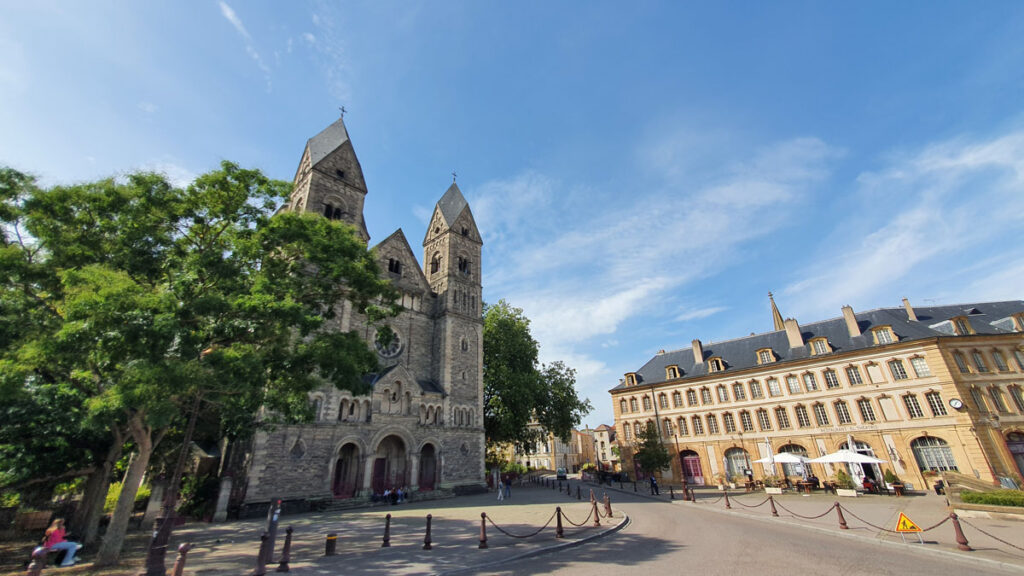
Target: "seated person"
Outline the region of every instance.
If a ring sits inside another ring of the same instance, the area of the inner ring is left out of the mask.
[[[862,485],[865,491],[871,493],[877,492],[877,488],[874,482],[869,478],[865,477],[862,483]]]
[[[807,482],[809,482],[813,485],[815,489],[820,489],[820,480],[813,474],[811,474],[808,478]]]
[[[62,518],[55,518],[45,533],[45,537],[42,546],[43,547],[52,551],[65,551],[64,558],[60,566],[65,567],[71,566],[79,560],[76,556],[77,552],[82,548],[82,544],[66,540],[66,532],[64,526],[64,522]]]

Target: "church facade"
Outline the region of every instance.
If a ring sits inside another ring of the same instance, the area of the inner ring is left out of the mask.
[[[437,203],[422,242],[423,264],[421,268],[401,228],[373,247],[381,271],[400,294],[401,313],[386,322],[396,336],[387,348],[375,344],[376,330],[346,302],[328,329],[358,332],[378,354],[379,372],[363,376],[371,391],[359,396],[327,386],[310,395],[316,414],[314,422],[256,434],[246,455],[245,476],[235,487],[235,503],[244,509],[259,509],[272,500],[307,501],[363,497],[392,488],[425,491],[439,489],[483,486],[485,445],[483,423],[481,259],[482,240],[468,204],[454,181]],[[342,118],[308,140],[295,177],[293,193],[284,209],[312,212],[352,225],[365,242],[370,240],[362,212],[367,189],[361,168]]]

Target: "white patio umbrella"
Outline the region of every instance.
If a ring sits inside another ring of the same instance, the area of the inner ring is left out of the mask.
[[[775,463],[791,464],[802,463],[806,463],[811,461],[806,457],[797,454],[782,452],[771,456],[759,459],[754,461],[756,463],[770,463],[773,459]]]
[[[807,460],[811,463],[827,463],[831,464],[838,463],[865,464],[875,464],[887,462],[887,461],[853,451],[851,450],[843,449],[815,459]]]

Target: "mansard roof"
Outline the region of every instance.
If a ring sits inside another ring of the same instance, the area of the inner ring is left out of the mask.
[[[313,137],[308,140],[307,145],[310,153],[311,165],[316,166],[321,160],[340,147],[345,143],[349,141],[348,133],[342,118],[339,119]]]
[[[1009,334],[1014,332],[1012,324],[1008,320],[1012,315],[1024,312],[1024,300],[925,307],[915,307],[916,321],[909,320],[905,308],[882,308],[854,314],[861,332],[859,336],[851,337],[843,316],[799,326],[804,343],[816,338],[826,338],[833,352],[840,353],[869,348],[875,345],[870,329],[889,325],[901,342],[957,335],[947,325],[952,318],[964,316],[976,334],[988,335]],[[674,365],[679,367],[683,381],[709,375],[706,359],[720,357],[726,366],[715,374],[727,374],[757,367],[757,350],[769,348],[776,354],[776,360],[773,365],[810,358],[810,349],[807,345],[791,348],[784,329],[725,341],[702,344],[703,362],[696,364],[692,347],[657,354],[636,372],[637,385],[666,382],[666,367]],[[620,384],[611,390],[626,389],[626,384]]]

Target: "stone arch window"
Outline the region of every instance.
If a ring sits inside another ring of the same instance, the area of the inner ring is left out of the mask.
[[[709,387],[702,387],[700,391],[701,395],[701,404],[707,405],[712,403],[712,399]]]
[[[323,397],[317,396],[312,399],[311,407],[313,414],[313,420],[318,422],[321,418],[321,414],[323,406]]]
[[[388,267],[388,272],[396,274],[401,275],[402,269],[402,265],[400,260],[393,258],[389,258]]]
[[[300,438],[295,441],[289,453],[290,457],[296,460],[301,459],[305,455],[306,451],[306,446],[304,441]]]
[[[696,391],[692,390],[687,390],[686,394],[687,402],[688,406],[693,406],[697,405],[697,398]]]
[[[667,395],[664,393],[660,393],[658,397],[659,408],[665,409],[669,408]]]
[[[937,437],[924,436],[911,441],[911,448],[920,470],[944,471],[948,470],[959,471],[951,449],[946,441]]]
[[[726,433],[736,433],[736,426],[734,417],[732,413],[727,412],[722,415],[723,418],[723,422]]]
[[[439,252],[435,252],[431,259],[430,264],[430,271],[432,275],[439,272],[441,267],[442,259]]]
[[[471,265],[469,259],[461,256],[459,256],[457,260],[458,271],[464,275],[469,276],[471,272]]]
[[[737,382],[733,384],[733,395],[736,401],[742,401],[746,399],[745,389],[742,383]]]
[[[689,434],[687,425],[685,417],[678,417],[676,422],[679,435],[684,436]]]
[[[469,350],[469,345],[467,339],[464,337],[462,337],[460,343],[460,347],[463,352],[465,352]]]
[[[643,407],[645,411],[648,411],[652,410],[652,405],[651,400],[649,396],[646,395],[642,397],[642,399]]]
[[[723,384],[719,384],[716,388],[716,392],[720,403],[725,403],[729,401],[729,395],[727,387]]]

